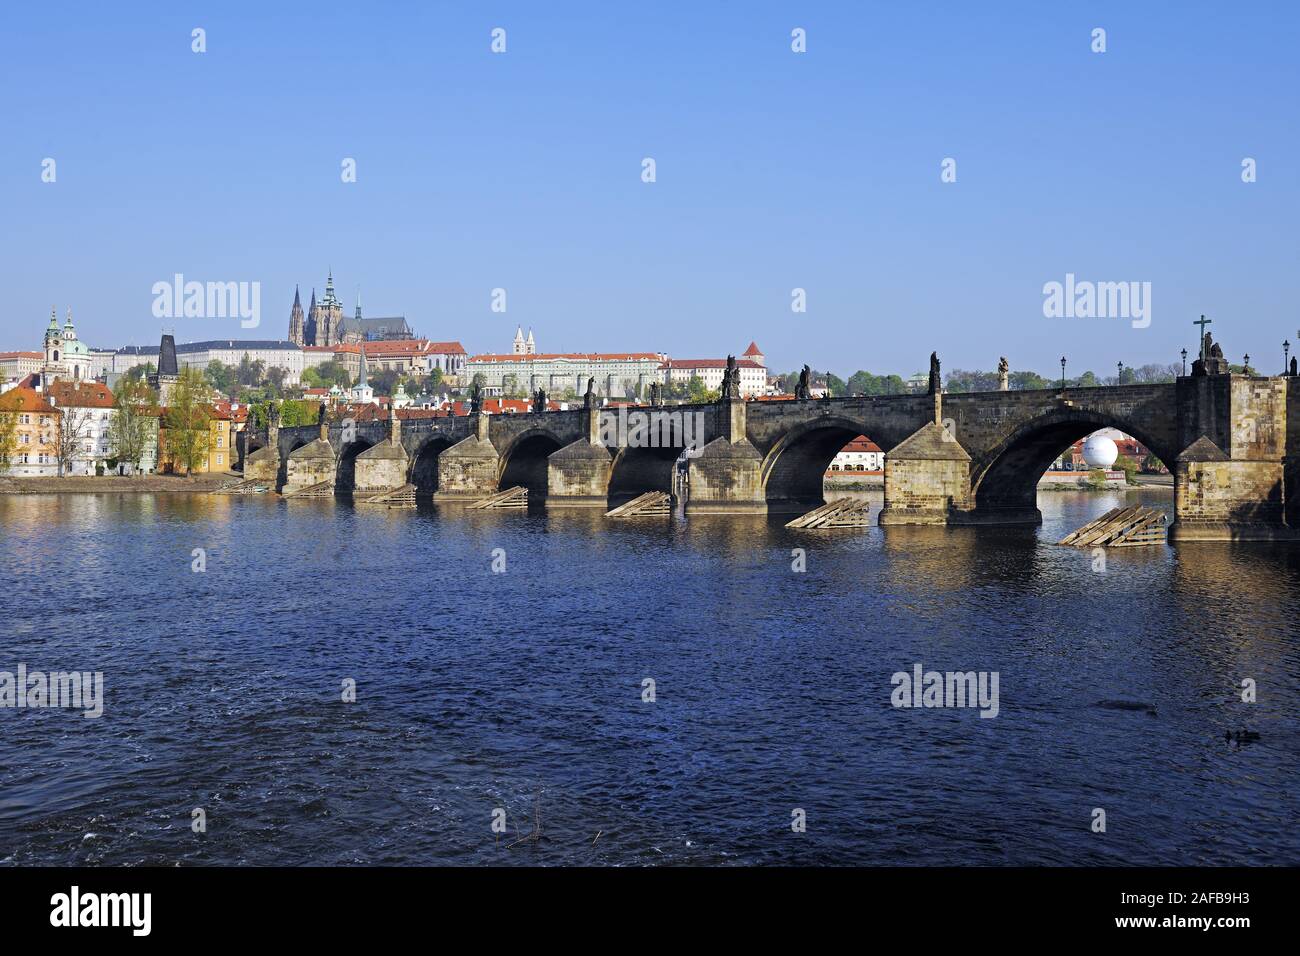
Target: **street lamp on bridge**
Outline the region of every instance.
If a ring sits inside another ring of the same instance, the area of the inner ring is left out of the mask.
[[[1186,362],[1187,352],[1186,348],[1181,349],[1182,365],[1182,372],[1183,376],[1186,376],[1187,370]]]
[[[1066,364],[1066,357],[1062,356],[1060,360],[1062,373],[1061,386],[1063,392],[1066,386],[1065,374]]]
[[[1123,364],[1121,360],[1117,364],[1117,385],[1122,384],[1122,380]]]
[[[1284,367],[1283,374],[1285,375],[1289,367],[1289,340],[1284,340],[1283,344],[1284,354]]]

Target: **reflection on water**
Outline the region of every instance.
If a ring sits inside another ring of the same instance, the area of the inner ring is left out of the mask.
[[[455,504],[380,511],[333,501],[174,495],[0,496],[0,590],[7,596],[0,668],[103,670],[108,702],[99,721],[64,712],[0,709],[0,860],[15,863],[1185,863],[1294,862],[1300,659],[1292,624],[1300,610],[1300,550],[1259,544],[1112,549],[1098,571],[1092,552],[1051,543],[1122,502],[1173,506],[1167,489],[1130,493],[1043,493],[1041,528],[896,528],[830,532],[786,531],[783,518],[724,516],[607,521],[596,511],[473,512]],[[918,662],[928,669],[999,671],[1001,715],[986,721],[971,711],[891,708],[891,675]],[[539,845],[507,849],[517,826],[527,833],[539,798],[545,836]],[[489,828],[493,808],[505,807],[512,836],[497,841]],[[1094,706],[1114,698],[1152,704],[1157,715]],[[1259,683],[1259,703],[1242,705],[1235,690],[1246,676]],[[1260,742],[1227,746],[1225,730],[1257,729]],[[209,833],[190,832],[192,808],[206,808]],[[1108,833],[1090,833],[1091,812],[1106,807]],[[791,809],[807,810],[808,832],[790,832]],[[357,702],[341,702],[341,681],[357,681]],[[641,702],[643,678],[656,680],[656,702]],[[496,548],[504,549],[506,574],[491,573]],[[203,549],[207,572],[192,572],[195,549]],[[807,572],[791,571],[801,548]]]

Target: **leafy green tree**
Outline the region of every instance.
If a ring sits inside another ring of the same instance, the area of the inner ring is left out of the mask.
[[[1138,468],[1137,463],[1132,459],[1127,456],[1120,455],[1115,462],[1114,468],[1124,472],[1127,485],[1137,485],[1136,476]]]
[[[701,378],[697,375],[692,375],[686,386],[686,399],[692,403],[704,403],[716,401],[720,396],[720,391],[707,388]]]
[[[283,427],[291,427],[316,424],[318,420],[320,402],[308,399],[303,400],[287,401],[280,403],[280,422]]]
[[[235,388],[237,384],[236,377],[236,369],[226,365],[218,360],[214,359],[209,362],[205,371],[205,375],[212,388],[222,394],[230,394]]]
[[[211,390],[204,376],[192,367],[182,367],[176,384],[170,389],[169,402],[163,421],[166,432],[166,445],[167,455],[173,463],[186,469],[187,478],[202,463],[208,452],[209,434]]]
[[[125,377],[138,380],[142,380],[156,373],[156,366],[150,362],[139,365],[133,366],[124,373]]]
[[[385,369],[368,375],[368,382],[377,395],[391,395],[395,389],[399,376],[397,371],[390,369]]]
[[[13,458],[17,444],[16,428],[19,414],[17,410],[0,410],[0,473],[8,470]],[[20,409],[23,400],[22,395],[16,395],[14,404]]]
[[[109,435],[113,456],[120,462],[130,466],[133,472],[139,472],[143,459],[151,444],[156,443],[158,422],[158,394],[143,380],[124,377],[119,381],[114,397],[115,412],[110,422]]]
[[[262,360],[253,361],[248,353],[244,353],[236,370],[236,380],[239,385],[255,387],[261,384],[264,379],[266,371],[265,364]]]

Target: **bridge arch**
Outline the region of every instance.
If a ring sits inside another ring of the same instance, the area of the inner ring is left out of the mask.
[[[530,428],[512,439],[504,452],[500,453],[498,489],[505,489],[515,486],[526,486],[532,495],[545,495],[547,490],[548,457],[565,444],[549,430],[542,428]]]
[[[619,448],[611,463],[607,497],[613,502],[630,499],[650,491],[672,492],[674,487],[673,476],[677,462],[686,449],[678,446]]]
[[[971,463],[972,502],[977,513],[987,517],[1002,515],[1007,520],[1041,521],[1037,507],[1037,485],[1052,462],[1077,441],[1102,428],[1114,428],[1137,439],[1170,468],[1179,451],[1142,426],[1122,417],[1086,409],[1066,408],[1055,410],[1022,423],[987,453]]]
[[[430,496],[438,490],[438,460],[443,451],[455,444],[453,438],[436,434],[422,443],[413,457],[408,479],[411,484],[415,485],[417,496]]]
[[[886,424],[842,415],[826,414],[796,424],[786,431],[773,443],[761,466],[760,477],[769,513],[801,513],[824,504],[823,483],[826,471],[838,452],[854,438],[864,434],[886,451],[909,436]]]
[[[283,489],[288,483],[288,466],[290,455],[295,451],[309,443],[305,438],[301,438],[295,433],[290,433],[285,437],[286,433],[281,431],[282,438],[279,444],[280,459],[277,474],[277,490]]]
[[[374,446],[375,442],[366,439],[358,438],[345,446],[339,455],[337,464],[334,489],[336,494],[350,494],[354,492],[356,485],[355,477],[356,459],[358,455]]]

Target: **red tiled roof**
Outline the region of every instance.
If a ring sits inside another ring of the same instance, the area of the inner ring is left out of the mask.
[[[97,382],[58,379],[45,390],[55,405],[66,407],[91,408],[112,408],[115,403],[114,394],[104,385]]]
[[[763,354],[754,341],[751,341],[750,345],[743,354],[746,356],[757,355],[761,355]]]
[[[489,354],[472,356],[468,361],[472,363],[479,362],[495,362],[536,361],[564,359],[580,361],[615,361],[660,360],[659,353],[538,353],[529,355]]]
[[[881,451],[880,447],[870,439],[865,436],[859,435],[844,446],[840,451],[847,452],[868,453]]]
[[[18,411],[27,412],[36,411],[41,412],[56,413],[57,409],[42,395],[31,388],[18,386],[0,394],[0,410],[11,412]]]
[[[726,359],[671,359],[662,363],[660,367],[666,369],[719,368],[724,368],[728,365]],[[740,359],[736,361],[737,368],[748,368],[759,369],[764,368],[752,360]]]
[[[0,352],[0,360],[4,360],[20,358],[37,359],[35,360],[43,359],[43,353],[34,351],[8,351],[4,352]]]

